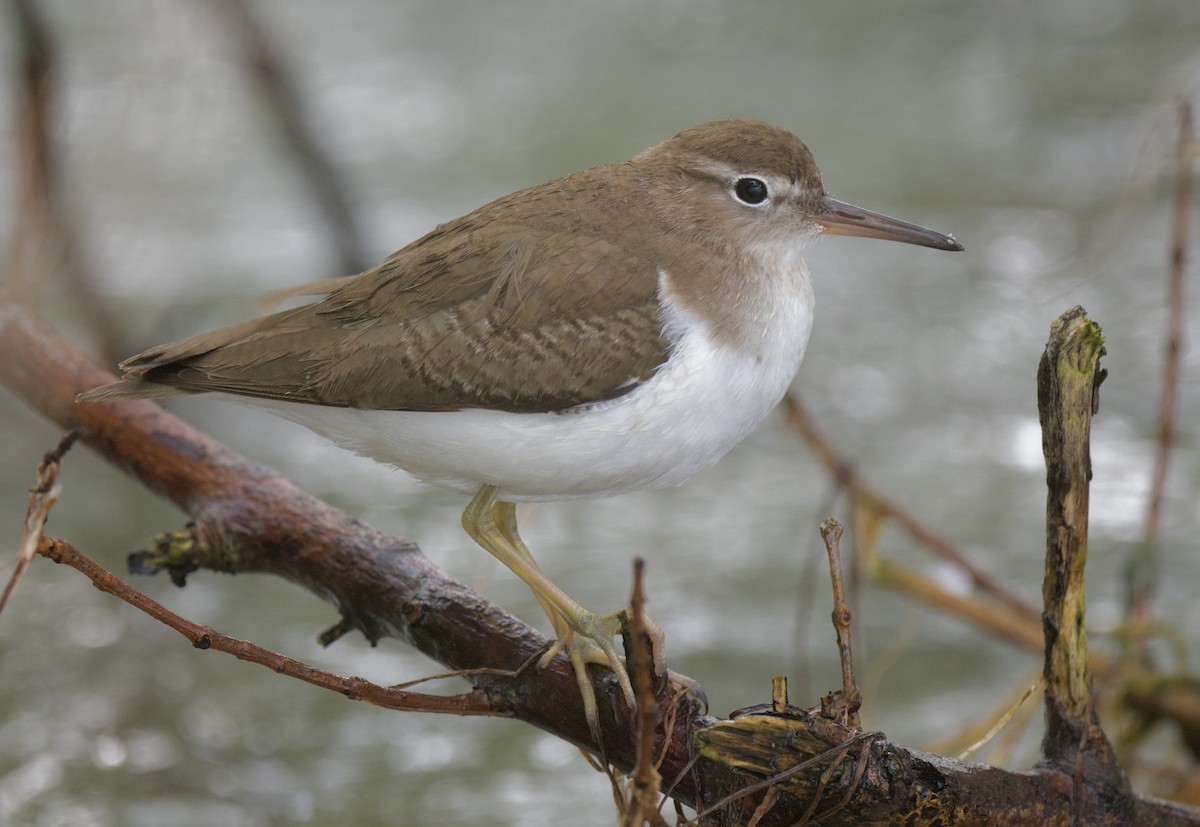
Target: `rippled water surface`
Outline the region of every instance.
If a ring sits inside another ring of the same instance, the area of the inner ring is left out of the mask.
[[[871,481],[1034,603],[1040,594],[1044,493],[1033,376],[1052,318],[1079,303],[1105,328],[1109,374],[1095,426],[1089,621],[1098,644],[1124,615],[1122,567],[1142,534],[1161,370],[1175,102],[1200,88],[1200,6],[1190,0],[1065,0],[1053,3],[715,2],[312,3],[252,3],[291,67],[322,139],[346,176],[376,258],[490,198],[587,166],[625,158],[697,122],[728,116],[759,117],[792,129],[810,145],[835,196],[955,234],[968,250],[955,255],[847,238],[824,239],[809,255],[818,297],[817,325],[796,388],[832,439]],[[518,723],[404,715],[371,709],[187,644],[181,638],[91,588],[80,576],[38,560],[0,623],[0,823],[40,825],[495,824],[611,823],[609,784],[566,745]],[[271,120],[237,62],[228,27],[204,3],[43,3],[61,58],[56,142],[75,215],[128,351],[249,316],[258,293],[339,273],[319,217]],[[830,512],[830,481],[780,416],[682,489],[539,507],[525,518],[527,540],[552,578],[588,607],[610,609],[626,599],[631,557],[646,556],[651,612],[666,631],[672,667],[702,681],[717,714],[766,700],[772,675],[791,674],[794,700],[807,705],[838,681],[816,525]],[[1041,658],[881,588],[865,584],[855,599],[867,724],[908,745],[927,746],[984,717],[1034,678]],[[490,564],[458,527],[463,499],[327,448],[306,432],[220,402],[187,399],[171,409],[378,528],[412,538],[437,562],[533,623],[541,616],[524,586]],[[334,671],[393,683],[438,670],[394,640],[373,649],[353,636],[324,651],[313,640],[336,616],[321,600],[273,578],[198,574],[180,591],[157,577],[137,584],[188,617]],[[179,526],[180,515],[81,449],[70,455],[51,528],[115,569],[154,532]],[[1197,492],[1200,346],[1188,348],[1159,562],[1158,612],[1187,635],[1200,628]],[[14,548],[33,468],[56,431],[0,392],[0,535]],[[95,348],[79,307],[53,278],[29,288],[46,315],[83,346]],[[880,550],[953,587],[962,580],[889,527]],[[4,156],[13,158],[12,82],[2,85]],[[1038,712],[1008,766],[1026,768],[1035,755]],[[1159,738],[1160,762],[1181,760],[1178,744]],[[0,228],[12,227],[13,197],[0,200]],[[5,27],[4,65],[16,67],[10,26]]]

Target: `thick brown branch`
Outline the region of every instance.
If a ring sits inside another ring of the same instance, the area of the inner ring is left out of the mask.
[[[186,566],[224,571],[273,573],[295,582],[335,605],[345,621],[373,641],[388,636],[401,638],[453,670],[517,671],[548,644],[545,637],[436,568],[412,543],[383,535],[307,494],[269,470],[248,461],[149,402],[75,406],[77,393],[112,379],[0,287],[0,382],[62,428],[83,426],[85,443],[154,491],[184,509],[194,520],[192,547],[186,552]],[[527,669],[514,677],[479,671],[471,677],[476,689],[489,692],[496,708],[595,752],[582,709],[573,673],[563,658],[557,658],[544,670]],[[600,721],[607,759],[624,772],[635,766],[634,721],[610,675],[599,681]],[[661,766],[663,777],[673,780],[691,760],[690,731],[710,721],[692,712],[676,714]],[[681,777],[673,792],[689,804],[701,793],[697,780],[724,785],[736,783],[723,768],[706,765],[702,772]],[[668,702],[676,689],[668,686],[663,697]]]
[[[743,771],[770,781],[787,792],[778,805],[804,801],[805,809],[815,804],[814,813],[835,811],[820,820],[822,826],[863,824],[952,825],[959,827],[993,827],[997,825],[1063,827],[1073,823],[1070,776],[1047,770],[1020,774],[897,747],[878,734],[863,734],[794,708],[787,715],[752,714],[719,723],[696,734],[704,755],[732,762]],[[1145,826],[1200,824],[1200,812],[1163,802],[1129,797],[1127,808],[1113,808],[1110,802],[1091,797],[1083,804],[1084,825]],[[815,770],[792,774],[793,769],[807,760]]]
[[[229,571],[276,573],[306,587],[335,605],[349,624],[370,637],[399,636],[454,670],[490,669],[470,675],[476,691],[465,697],[486,697],[489,708],[533,724],[593,750],[572,671],[561,658],[542,671],[520,668],[545,646],[545,638],[435,568],[411,543],[379,534],[260,467],[248,462],[149,403],[75,407],[74,395],[110,378],[0,289],[0,382],[62,427],[85,426],[85,442],[152,489],[186,509],[196,522],[186,565]],[[1071,778],[1054,770],[1017,774],[947,761],[854,733],[827,720],[803,720],[769,750],[776,769],[758,765],[717,744],[724,730],[688,706],[675,706],[677,686],[656,698],[664,708],[666,726],[656,763],[673,797],[703,809],[758,779],[790,766],[789,784],[761,787],[716,809],[705,824],[744,824],[757,812],[761,826],[796,823],[811,814],[826,825],[878,822],[916,802],[926,824],[964,807],[990,815],[959,824],[1026,823],[1006,817],[1036,804],[1048,824],[1065,824]],[[599,687],[601,728],[609,761],[629,773],[636,765],[634,721],[613,681],[604,677]],[[1128,809],[1142,825],[1200,823],[1200,814],[1164,803],[1131,797]],[[929,789],[969,790],[969,802],[917,795]],[[697,760],[692,738],[703,730],[704,756]],[[810,773],[794,767],[819,756]],[[995,783],[972,783],[981,772]]]

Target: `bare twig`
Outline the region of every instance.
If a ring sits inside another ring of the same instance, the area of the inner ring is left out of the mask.
[[[872,747],[878,737],[874,739],[866,741],[856,760],[854,772],[841,799],[830,807],[814,817],[807,818],[801,822],[805,825],[822,823],[845,808],[859,789],[871,760],[872,756]],[[828,779],[837,765],[831,765],[822,778],[823,783],[828,783]]]
[[[8,256],[8,276],[21,292],[27,292],[30,285],[42,282],[45,274],[59,265],[74,307],[80,310],[80,316],[96,338],[101,356],[108,363],[115,363],[122,349],[106,298],[100,293],[91,259],[82,250],[59,183],[59,171],[51,139],[54,104],[54,78],[56,54],[50,32],[34,0],[11,0],[21,55],[22,71],[15,76],[20,87],[15,97],[21,102],[17,120],[17,174],[15,220]]]
[[[789,704],[788,691],[788,682],[786,676],[775,676],[772,681],[772,694],[771,707],[772,711],[781,714],[785,713]]]
[[[49,514],[62,490],[57,481],[58,473],[63,457],[80,435],[79,429],[72,429],[63,435],[56,447],[45,455],[37,468],[36,481],[31,488],[16,564],[0,598],[0,614],[2,612],[29,564],[37,552]]]
[[[760,803],[753,813],[746,827],[757,827],[760,823],[774,807],[783,793],[781,788],[777,786],[768,786]]]
[[[186,637],[194,648],[222,652],[268,668],[275,672],[336,692],[347,698],[390,709],[463,715],[479,715],[493,717],[512,717],[512,712],[496,705],[486,690],[480,689],[456,696],[440,696],[409,692],[397,687],[383,687],[360,678],[338,676],[265,649],[248,641],[230,637],[177,615],[154,600],[121,580],[64,540],[44,537],[37,552],[56,562],[70,566],[87,576],[97,588],[126,602]]]
[[[788,395],[783,401],[788,423],[804,437],[821,463],[843,484],[855,500],[856,508],[866,508],[891,518],[914,539],[939,557],[950,562],[967,574],[978,589],[994,598],[1019,617],[1037,623],[1039,616],[1036,609],[966,557],[950,542],[919,521],[916,517],[876,491],[838,451],[832,443],[818,427],[807,408],[794,395]]]
[[[859,713],[862,697],[854,678],[852,648],[850,629],[852,614],[846,599],[841,566],[840,544],[843,528],[835,519],[830,518],[821,523],[820,532],[827,551],[834,601],[832,619],[837,638],[842,680],[841,696],[834,705],[842,721],[853,728],[859,728],[861,724]]]
[[[1035,683],[1027,687],[1015,702],[1009,705],[981,737],[962,750],[958,756],[962,760],[968,760],[973,755],[993,740],[997,734],[1007,726],[1021,708],[1027,699],[1040,689],[1042,685],[1042,678]]]
[[[645,597],[643,584],[644,562],[640,557],[634,560],[634,583],[630,606],[632,642],[627,648],[630,674],[634,686],[637,704],[636,762],[622,819],[623,827],[637,827],[645,822],[662,823],[657,807],[661,778],[658,772],[655,751],[655,737],[660,711],[654,692],[651,664],[651,639],[647,629],[644,607]]]
[[[1195,139],[1190,101],[1183,101],[1180,106],[1180,131],[1177,153],[1177,178],[1171,236],[1171,247],[1167,302],[1168,317],[1164,352],[1163,381],[1156,432],[1156,450],[1144,536],[1147,542],[1156,541],[1160,527],[1162,502],[1178,403],[1180,366],[1182,360],[1185,310],[1184,277],[1186,270],[1194,160],[1192,145]]]
[[[940,585],[925,574],[888,559],[880,558],[874,567],[874,582],[899,591],[930,606],[968,620],[995,635],[1035,652],[1043,650],[1044,642],[1040,621],[1036,623],[1015,614],[1006,607],[955,592]]]
[[[1182,101],[1179,112],[1180,128],[1176,156],[1176,186],[1171,233],[1167,289],[1167,312],[1162,383],[1157,422],[1153,465],[1143,538],[1144,542],[1134,549],[1128,565],[1128,606],[1134,657],[1144,657],[1148,630],[1153,624],[1152,604],[1155,586],[1157,548],[1168,469],[1175,429],[1175,420],[1179,399],[1180,368],[1184,350],[1185,278],[1187,259],[1196,136],[1193,126],[1191,103]]]

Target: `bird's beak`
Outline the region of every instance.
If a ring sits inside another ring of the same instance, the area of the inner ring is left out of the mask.
[[[896,241],[950,251],[961,251],[964,247],[951,237],[911,223],[857,207],[827,196],[822,201],[822,211],[813,217],[825,234],[856,236]]]

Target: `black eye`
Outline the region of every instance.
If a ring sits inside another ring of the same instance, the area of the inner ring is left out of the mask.
[[[768,187],[761,179],[750,177],[744,177],[737,180],[735,187],[735,195],[746,204],[759,205],[768,199]]]

